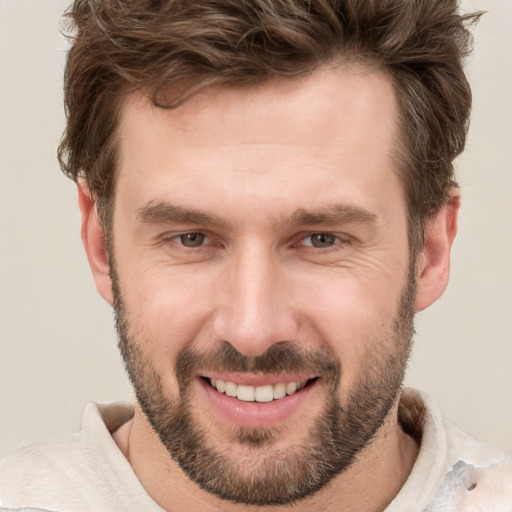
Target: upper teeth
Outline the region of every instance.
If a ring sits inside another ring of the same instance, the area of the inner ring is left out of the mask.
[[[254,386],[238,385],[232,382],[215,379],[210,379],[211,385],[220,392],[232,397],[237,397],[239,400],[253,402],[269,402],[275,399],[279,399],[292,394],[301,389],[305,386],[306,381],[291,382],[285,383],[279,383],[275,385]]]

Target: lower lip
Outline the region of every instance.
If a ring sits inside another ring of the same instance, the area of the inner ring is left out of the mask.
[[[305,402],[312,399],[315,391],[318,387],[318,379],[293,394],[280,399],[262,403],[258,402],[245,402],[219,392],[201,378],[197,380],[207,399],[210,405],[224,421],[242,427],[262,428],[275,426],[300,413],[301,408],[305,406]]]

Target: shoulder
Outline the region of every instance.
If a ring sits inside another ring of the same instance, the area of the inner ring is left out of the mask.
[[[468,435],[444,417],[436,403],[426,394],[416,390],[406,389],[401,396],[400,421],[405,431],[417,439],[420,446],[419,454],[409,478],[389,509],[389,512],[410,512],[412,499],[416,503],[416,510],[427,512],[512,512],[512,462],[510,457],[498,447],[477,440]]]
[[[447,420],[443,418],[446,448],[446,459],[451,465],[426,512],[512,512],[512,458],[499,448],[491,444],[474,439]]]
[[[476,467],[463,461],[458,462],[446,476],[436,495],[425,512],[512,512],[512,460],[508,458],[501,462],[488,467]]]
[[[474,488],[471,494],[468,494],[467,503],[473,507],[467,510],[487,510],[497,512],[502,510],[508,512],[512,511],[512,461],[509,457],[507,461],[487,469],[473,469]]]
[[[84,415],[82,431],[62,441],[39,443],[22,448],[0,462],[0,510],[21,510],[30,509],[79,511],[83,510],[81,504],[85,503],[95,494],[112,494],[112,485],[104,478],[104,469],[113,466],[117,468],[127,463],[117,448],[110,434],[132,415],[132,407],[122,401],[109,404],[88,404]]]
[[[84,458],[81,448],[81,439],[78,435],[58,443],[40,443],[25,447],[4,459],[0,463],[0,511],[5,506],[22,507],[34,500],[34,507],[40,500],[46,504],[46,496],[51,495],[57,489],[70,495],[76,492],[78,483],[75,479],[70,478],[69,465],[72,460],[81,461],[82,466]],[[46,510],[46,506],[41,508]]]

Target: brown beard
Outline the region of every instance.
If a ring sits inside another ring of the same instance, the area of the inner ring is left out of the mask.
[[[354,389],[348,391],[347,403],[342,407],[339,397],[340,378],[343,370],[340,362],[326,347],[306,353],[291,342],[273,345],[262,355],[247,358],[226,342],[210,352],[195,351],[192,342],[181,351],[176,360],[175,372],[180,394],[171,399],[144,348],[144,338],[132,329],[121,295],[115,266],[111,264],[116,320],[120,349],[140,407],[165,448],[187,476],[201,488],[219,498],[233,502],[263,506],[290,504],[312,495],[349,467],[361,451],[368,446],[390,413],[399,396],[410,351],[413,328],[415,285],[414,270],[410,271],[392,327],[369,349]],[[222,451],[214,449],[209,439],[208,428],[195,421],[191,410],[190,387],[192,376],[199,370],[277,374],[286,372],[319,376],[325,388],[326,401],[325,406],[301,444],[282,449],[271,448],[283,433],[283,428],[238,428],[231,442],[251,446],[251,455],[242,459],[230,455],[230,444]]]

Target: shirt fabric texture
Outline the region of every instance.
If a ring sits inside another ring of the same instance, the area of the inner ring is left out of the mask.
[[[111,434],[133,416],[133,406],[128,402],[114,402],[106,404],[91,403],[86,408],[81,432],[64,441],[29,445],[0,462],[0,510],[22,512],[165,512],[147,493],[113,439]],[[402,394],[399,414],[404,430],[420,441],[420,451],[411,473],[401,490],[384,512],[512,512],[512,461],[503,451],[491,445],[474,440],[444,418],[435,402],[423,394],[407,388]]]

